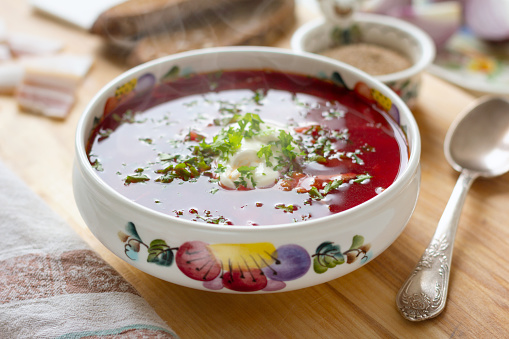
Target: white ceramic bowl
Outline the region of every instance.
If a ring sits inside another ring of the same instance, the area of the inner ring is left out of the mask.
[[[417,200],[420,183],[420,138],[418,128],[410,111],[400,98],[385,85],[353,67],[312,54],[296,54],[288,50],[258,47],[233,47],[193,51],[155,60],[126,72],[109,83],[89,103],[78,124],[76,138],[76,156],[73,177],[74,192],[77,205],[84,220],[95,236],[116,255],[144,272],[176,284],[198,289],[232,293],[263,293],[294,290],[322,283],[337,278],[357,269],[382,253],[402,232],[413,212]],[[95,120],[103,115],[108,99],[114,96],[116,90],[134,79],[161,79],[176,65],[182,71],[199,73],[219,70],[258,69],[271,69],[314,76],[341,76],[348,90],[361,85],[382,97],[388,110],[407,134],[410,155],[408,165],[402,170],[393,184],[376,197],[346,211],[330,216],[297,223],[269,226],[227,226],[204,224],[180,219],[151,210],[125,198],[102,181],[88,161],[85,146]],[[236,275],[238,279],[246,279],[246,286],[234,290],[223,287],[221,278],[230,271],[240,269],[243,274]],[[193,250],[201,250],[204,268],[195,267],[191,273],[180,268],[193,260],[187,259]],[[221,263],[221,274],[211,281],[206,281],[206,268],[209,261]],[[274,258],[272,264],[254,259],[268,253]],[[253,278],[250,274],[256,271],[259,275]],[[334,257],[336,262],[330,262],[329,257]]]
[[[411,67],[398,72],[374,76],[397,93],[410,108],[414,107],[420,86],[422,72],[431,64],[435,57],[435,44],[426,32],[415,26],[402,20],[387,16],[362,13],[355,13],[352,23],[358,24],[361,42],[378,45],[400,53],[411,61]],[[291,46],[294,51],[316,53],[338,45],[333,40],[333,32],[337,25],[322,18],[318,18],[303,25],[292,35]]]

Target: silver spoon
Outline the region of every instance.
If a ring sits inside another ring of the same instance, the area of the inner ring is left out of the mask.
[[[494,177],[509,171],[509,100],[501,97],[488,96],[479,99],[458,116],[451,126],[445,138],[444,148],[446,159],[455,170],[459,171],[460,175],[430,243],[413,271],[398,293],[396,299],[397,306],[404,317],[412,321],[421,321],[436,317],[444,308],[446,303],[453,246],[455,236],[462,207],[469,189],[474,180],[479,177]]]

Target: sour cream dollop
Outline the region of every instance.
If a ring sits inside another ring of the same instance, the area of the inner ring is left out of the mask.
[[[290,133],[288,129],[269,123],[264,122],[260,125],[261,131],[256,135],[250,138],[244,138],[239,149],[225,161],[221,159],[217,162],[226,168],[219,176],[220,183],[225,187],[233,189],[238,188],[239,180],[243,179],[243,186],[249,189],[256,188],[265,188],[273,186],[281,175],[281,171],[273,169],[277,162],[274,155],[278,156],[282,151],[275,143],[281,130]],[[271,144],[273,155],[268,159],[271,164],[268,164],[265,157],[258,157],[258,152],[265,146]],[[251,175],[249,178],[241,178],[242,174],[238,169],[244,166],[254,168],[250,171]]]

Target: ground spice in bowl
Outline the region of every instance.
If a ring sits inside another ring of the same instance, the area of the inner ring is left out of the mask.
[[[409,59],[397,52],[387,48],[378,45],[366,43],[354,43],[330,48],[319,52],[319,54],[342,61],[366,72],[372,76],[389,74],[401,71],[412,66]]]

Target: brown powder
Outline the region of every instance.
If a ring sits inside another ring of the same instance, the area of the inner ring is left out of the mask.
[[[389,49],[377,45],[364,43],[355,43],[357,44],[352,44],[340,46],[325,50],[319,53],[319,54],[342,61],[366,72],[371,75],[379,75],[388,74],[401,71],[411,66],[411,62],[401,54]]]

